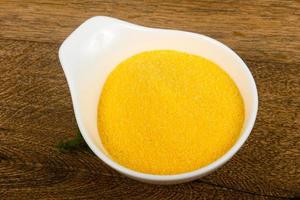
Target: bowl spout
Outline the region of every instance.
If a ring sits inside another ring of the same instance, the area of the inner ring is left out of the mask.
[[[118,42],[122,36],[126,35],[126,31],[128,28],[129,23],[109,17],[99,16],[91,18],[86,21],[80,26],[64,41],[59,50],[59,56],[61,64],[66,74],[67,78],[74,79],[80,79],[85,72],[92,70],[92,67],[98,64],[99,57],[105,56],[111,50],[117,47]]]

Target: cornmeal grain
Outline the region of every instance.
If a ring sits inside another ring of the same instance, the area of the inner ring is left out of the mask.
[[[157,50],[138,54],[120,63],[112,72],[106,81],[100,98],[98,110],[98,128],[103,145],[111,157],[120,164],[128,168],[145,173],[165,175],[187,172],[200,168],[214,161],[226,153],[234,144],[239,136],[244,120],[244,107],[242,98],[237,87],[233,81],[219,66],[208,60],[201,57],[177,51],[165,50]]]

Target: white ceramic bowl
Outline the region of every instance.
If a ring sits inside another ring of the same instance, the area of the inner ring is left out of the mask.
[[[83,137],[93,152],[105,163],[114,169],[123,174],[134,179],[149,183],[164,184],[170,184],[186,182],[199,178],[210,173],[218,168],[228,161],[240,148],[249,136],[254,124],[258,107],[258,98],[256,86],[253,78],[249,70],[246,65],[238,55],[225,45],[209,37],[199,34],[181,31],[161,29],[149,28],[133,24],[113,18],[101,16],[97,16],[89,19],[81,25],[64,41],[59,50],[59,58],[68,82],[72,98],[76,119]],[[194,171],[175,175],[154,175],[137,172],[120,165],[110,158],[103,147],[98,133],[97,124],[97,110],[98,102],[102,87],[107,77],[114,67],[123,60],[135,54],[145,51],[160,49],[169,49],[182,51],[204,57],[216,63],[228,73],[238,86],[244,101],[245,107],[245,120],[240,137],[234,146],[224,155],[213,163]]]

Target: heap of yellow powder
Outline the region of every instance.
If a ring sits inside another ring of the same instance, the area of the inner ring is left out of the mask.
[[[111,157],[120,164],[126,167],[140,172],[163,175],[187,172],[200,168],[211,163],[223,155],[233,146],[240,134],[244,119],[244,110],[243,101],[238,89],[232,79],[216,64],[201,57],[181,52],[168,50],[157,50],[138,54],[120,63],[109,76],[104,86],[100,99],[98,110],[98,128],[103,145]]]

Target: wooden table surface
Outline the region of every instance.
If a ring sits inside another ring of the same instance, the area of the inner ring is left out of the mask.
[[[213,199],[287,199],[300,197],[300,24],[300,2],[272,0],[258,1],[139,1],[130,0],[118,1],[107,0],[103,1],[71,0],[66,1],[34,0],[15,1],[1,0],[0,5],[0,199]],[[246,143],[233,159],[220,169],[210,175],[190,183],[170,186],[148,185],[123,177],[103,164],[98,158],[84,149],[80,149],[69,153],[59,153],[54,146],[59,140],[73,137],[77,128],[67,84],[58,59],[58,48],[66,36],[86,19],[97,15],[111,16],[146,26],[186,30],[211,36],[233,48],[247,63],[257,83],[259,95],[259,110],[255,127]]]

